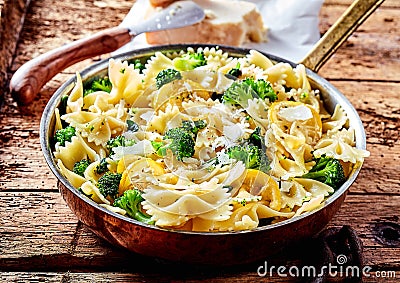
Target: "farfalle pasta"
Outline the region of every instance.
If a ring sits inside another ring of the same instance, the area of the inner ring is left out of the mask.
[[[106,209],[151,225],[172,229],[213,232],[247,230],[289,219],[322,207],[326,198],[343,184],[353,168],[360,165],[370,152],[355,147],[354,130],[350,128],[347,114],[341,106],[337,105],[332,115],[327,112],[317,90],[311,88],[304,66],[293,67],[286,63],[274,63],[260,52],[252,50],[244,57],[233,57],[217,48],[189,48],[185,51],[164,54],[159,51],[144,62],[138,61],[132,62],[110,59],[107,76],[85,84],[77,73],[76,85],[57,110],[54,155],[61,172],[81,193]]]

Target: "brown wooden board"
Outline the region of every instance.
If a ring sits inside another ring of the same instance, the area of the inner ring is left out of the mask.
[[[31,0],[5,0],[0,2],[0,71],[0,99],[3,98],[7,84],[9,78],[7,74],[7,71],[11,64],[19,36],[23,25],[26,12],[28,7]]]
[[[384,4],[361,26],[357,30],[327,63],[320,70],[320,75],[328,79],[345,79],[358,80],[381,81],[399,81],[397,74],[399,70],[400,46],[400,23],[396,20],[400,15],[400,9],[393,9],[387,8]],[[340,7],[333,6],[321,11],[321,32],[326,31],[340,15],[344,10]]]

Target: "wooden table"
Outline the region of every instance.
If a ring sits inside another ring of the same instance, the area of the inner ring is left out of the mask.
[[[0,273],[1,282],[70,282],[187,281],[240,282],[263,281],[286,282],[290,279],[277,276],[259,278],[256,268],[264,262],[260,262],[240,267],[221,268],[186,267],[142,257],[114,247],[97,237],[76,219],[62,199],[56,187],[56,180],[46,165],[40,149],[39,138],[39,121],[46,103],[56,88],[76,71],[93,62],[89,59],[61,73],[45,86],[33,104],[24,108],[18,107],[4,87],[4,100],[0,114]],[[400,117],[400,0],[388,0],[357,31],[321,70],[320,75],[326,78],[349,98],[358,111],[366,129],[368,146],[372,156],[366,160],[359,178],[351,188],[344,205],[328,226],[333,227],[349,224],[359,235],[364,246],[365,264],[377,271],[395,271],[397,278],[364,278],[368,282],[400,282],[400,143],[399,137]],[[35,0],[31,2],[21,34],[8,71],[9,76],[24,62],[50,49],[100,30],[119,24],[134,1],[120,0],[84,1]],[[321,33],[325,32],[347,7],[352,0],[326,0],[321,12]],[[287,251],[268,260],[277,265],[282,264],[288,266],[302,262],[302,255]],[[19,1],[21,5],[29,1]]]

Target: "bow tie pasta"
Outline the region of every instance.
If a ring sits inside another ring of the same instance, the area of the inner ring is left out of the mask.
[[[180,52],[162,54],[157,52],[145,61],[136,60],[124,61],[109,59],[108,75],[83,83],[78,72],[75,86],[68,96],[62,97],[56,116],[54,155],[60,170],[73,186],[84,195],[105,208],[150,225],[173,229],[216,232],[252,229],[285,220],[322,207],[325,200],[345,182],[354,167],[360,165],[369,152],[355,148],[354,130],[349,127],[348,115],[339,104],[332,115],[325,110],[318,91],[311,88],[304,66],[293,67],[286,63],[275,64],[261,53],[251,50],[245,57],[232,57],[217,48],[188,49]]]

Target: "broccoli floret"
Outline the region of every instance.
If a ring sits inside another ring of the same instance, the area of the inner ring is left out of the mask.
[[[235,146],[233,146],[229,148],[228,147],[227,153],[229,157],[229,158],[234,159],[240,161],[242,161],[246,166],[247,167],[249,157],[249,153],[246,147],[239,145]]]
[[[236,80],[238,78],[242,75],[242,71],[240,69],[240,63],[238,62],[235,68],[232,68],[232,69],[228,71],[227,76],[228,78]]]
[[[228,148],[227,153],[229,158],[244,162],[246,168],[251,169],[256,169],[262,171],[266,173],[270,170],[270,165],[269,167],[270,161],[266,155],[261,149],[256,146],[252,145],[236,145]]]
[[[109,93],[111,92],[112,84],[108,77],[106,76],[107,77],[97,79],[93,81],[92,82],[89,88],[84,88],[84,93],[83,95],[85,96],[96,91],[104,91]]]
[[[114,199],[118,196],[119,186],[121,180],[122,174],[118,173],[107,172],[99,178],[97,185],[101,194],[106,197],[109,196]]]
[[[248,100],[257,97],[257,93],[253,90],[251,86],[247,84],[242,81],[236,81],[232,83],[232,84],[224,93],[222,98],[224,102],[225,103],[235,105],[239,105],[243,108],[247,108],[248,104]]]
[[[195,136],[197,135],[198,131],[206,127],[207,125],[206,121],[204,120],[200,120],[194,121],[184,120],[186,121],[182,121],[182,128],[189,132],[193,133]]]
[[[175,68],[180,71],[187,71],[195,69],[197,67],[202,66],[207,64],[205,57],[203,52],[196,53],[190,52],[185,54],[172,60]]]
[[[65,142],[67,141],[71,142],[72,137],[75,136],[75,128],[71,126],[67,126],[66,128],[58,130],[55,133],[54,139],[56,143],[58,142],[61,146],[65,146]]]
[[[268,98],[270,102],[275,102],[273,101],[277,100],[277,96],[271,84],[263,79],[255,80],[251,78],[246,78],[243,82],[251,86],[253,90],[257,93],[258,97],[262,99]]]
[[[182,160],[183,157],[192,157],[195,151],[194,149],[195,143],[192,133],[185,130],[186,129],[180,128],[172,128],[167,131],[164,136],[164,139],[171,140],[171,144],[168,144],[168,149],[169,149],[176,155],[178,160]]]
[[[82,160],[75,163],[73,167],[73,172],[83,177],[84,175],[84,173],[88,166],[90,165],[91,161],[87,159],[82,159]]]
[[[268,98],[270,102],[276,101],[277,96],[270,83],[262,79],[256,81],[251,78],[247,78],[240,81],[236,81],[224,92],[223,99],[225,103],[236,105],[240,105],[242,108],[246,108],[248,105],[248,99],[259,98],[263,99]]]
[[[106,158],[102,158],[100,161],[100,163],[96,166],[96,170],[95,168],[97,174],[102,174],[108,171],[109,170],[108,167],[108,163]]]
[[[132,189],[134,190],[129,190],[125,191],[123,195],[115,200],[113,204],[113,206],[118,207],[124,209],[127,213],[128,216],[141,222],[148,224],[154,224],[154,221],[151,220],[151,216],[148,215],[143,212],[141,206],[141,202],[144,200],[142,196],[140,191],[136,189]]]
[[[156,154],[160,156],[165,156],[168,149],[171,150],[178,160],[182,160],[185,157],[192,157],[195,151],[194,147],[195,143],[193,133],[188,131],[181,127],[177,128],[173,128],[168,130],[164,135],[163,139],[168,141],[170,141],[166,143],[162,142],[157,142],[153,141],[152,145],[155,150]]]
[[[171,82],[182,78],[182,76],[180,72],[174,69],[165,69],[161,71],[160,71],[156,77],[156,87],[159,89],[164,85]]]
[[[109,151],[111,153],[113,148],[115,147],[122,146],[131,146],[135,144],[137,142],[134,140],[127,139],[123,136],[121,135],[110,139],[110,140],[107,141],[106,146],[106,147]]]
[[[326,184],[330,186],[335,189],[338,189],[346,180],[343,168],[339,160],[324,156],[319,157],[321,158],[316,159],[316,163],[310,171],[302,176],[302,178],[307,178],[316,180]]]

